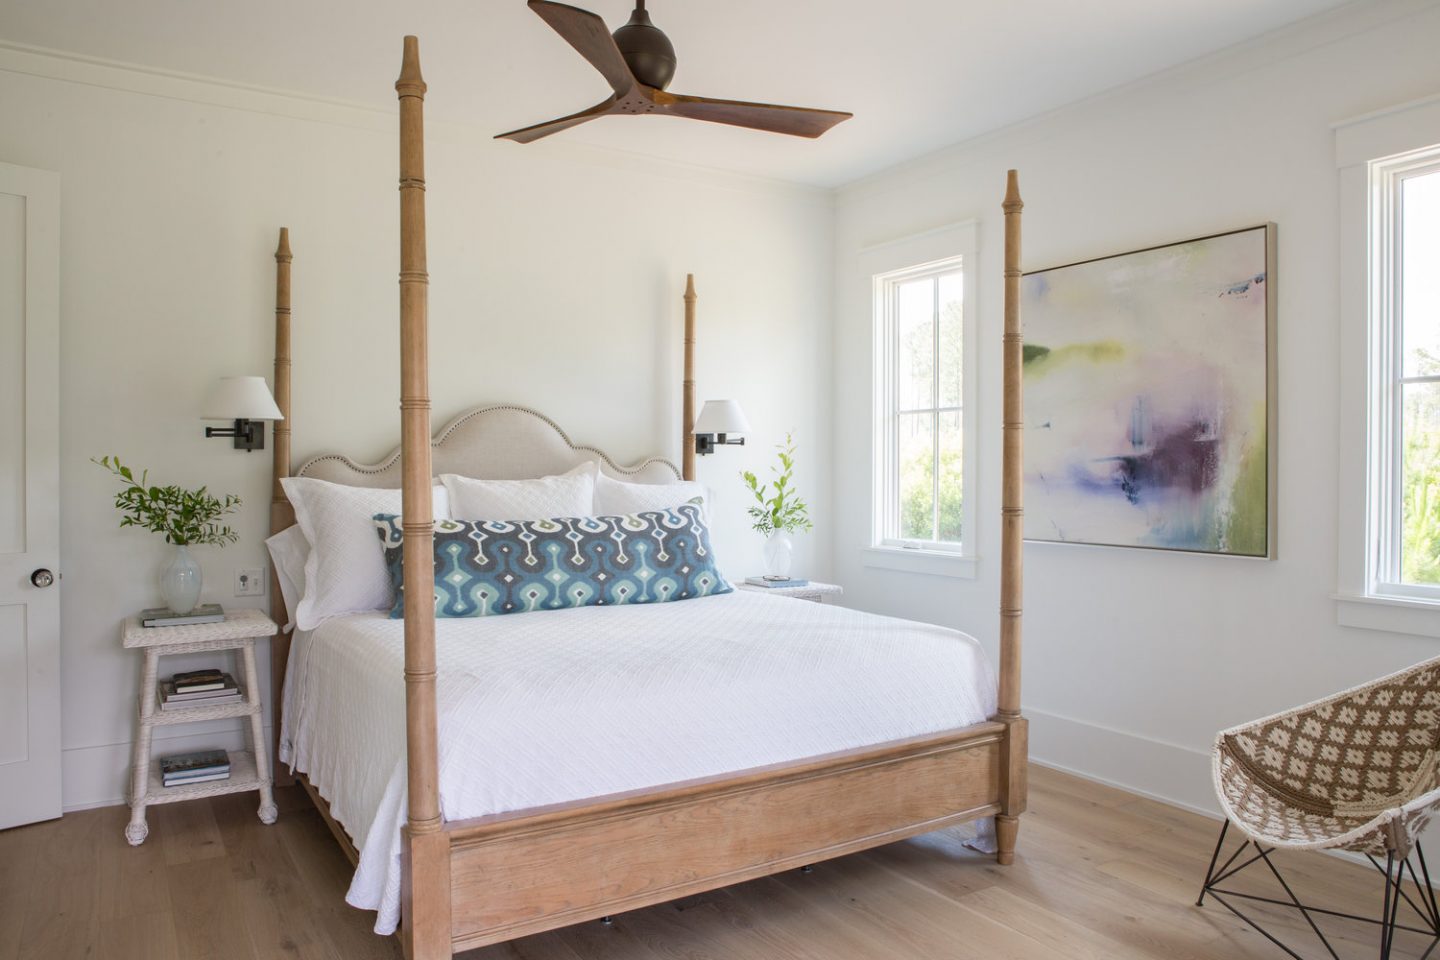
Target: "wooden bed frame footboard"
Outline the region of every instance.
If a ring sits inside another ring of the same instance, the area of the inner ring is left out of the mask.
[[[1027,791],[1028,730],[1020,711],[1022,559],[1022,462],[1020,281],[1020,199],[1016,174],[1010,170],[1005,194],[1002,519],[999,683],[996,716],[973,726],[813,758],[622,794],[460,821],[442,821],[439,805],[434,609],[423,591],[406,592],[405,629],[408,820],[402,831],[402,947],[410,960],[439,960],[453,953],[680,897],[994,815],[998,863],[1012,862]],[[416,37],[406,37],[398,92],[400,109],[402,523],[405,579],[418,583],[433,579],[432,462],[429,388],[423,108],[425,92]],[[295,522],[280,482],[291,470],[290,252],[288,230],[281,230],[277,259],[275,399],[285,419],[276,422],[271,527],[277,533]],[[694,284],[687,276],[682,430],[684,477],[694,479]],[[277,735],[290,638],[283,633],[271,643]],[[300,779],[353,863],[357,852],[319,794],[302,775]],[[282,621],[284,605],[272,579],[272,608]],[[277,751],[276,784],[291,782]]]
[[[627,794],[447,824],[451,909],[451,948],[460,951],[645,906],[820,861],[999,812],[1004,806],[997,789],[1005,756],[1006,725],[988,722],[959,730]]]

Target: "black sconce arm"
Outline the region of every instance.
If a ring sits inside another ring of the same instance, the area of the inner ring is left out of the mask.
[[[744,436],[731,438],[725,433],[716,434],[695,434],[696,455],[706,455],[714,453],[717,447],[725,445],[744,445],[745,441]]]
[[[248,451],[263,450],[265,446],[264,420],[236,419],[232,427],[219,428],[215,427],[207,427],[204,434],[208,438],[234,438],[234,448]]]

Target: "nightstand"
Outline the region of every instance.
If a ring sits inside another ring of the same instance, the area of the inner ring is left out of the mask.
[[[838,585],[813,581],[803,586],[771,588],[742,582],[734,585],[739,589],[778,596],[791,597],[824,604],[827,597],[838,597],[843,594],[843,588]]]
[[[266,824],[274,823],[278,813],[273,799],[271,771],[266,752],[258,678],[255,665],[254,640],[275,635],[279,627],[259,610],[244,609],[227,612],[225,621],[184,626],[142,627],[137,617],[130,617],[122,627],[123,647],[144,650],[138,714],[139,728],[132,759],[131,782],[131,817],[125,832],[130,845],[140,845],[147,838],[146,806],[254,790],[260,792],[259,819]],[[230,778],[165,788],[157,762],[151,756],[152,732],[155,727],[217,719],[249,717],[252,751],[230,751]],[[158,668],[161,655],[239,650],[239,682],[245,698],[239,703],[160,710]]]

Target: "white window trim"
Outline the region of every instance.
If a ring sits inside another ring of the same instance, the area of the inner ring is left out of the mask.
[[[1432,97],[1335,125],[1336,155],[1340,186],[1339,254],[1340,266],[1340,452],[1337,605],[1337,622],[1345,626],[1440,637],[1440,589],[1392,583],[1399,578],[1381,568],[1389,551],[1388,507],[1395,485],[1390,451],[1394,433],[1384,392],[1390,391],[1395,354],[1389,313],[1392,290],[1372,288],[1371,279],[1386,263],[1393,247],[1393,221],[1381,202],[1388,199],[1387,182],[1403,171],[1406,157],[1440,144],[1440,97]],[[1372,456],[1382,444],[1387,456]]]
[[[970,579],[977,577],[978,561],[974,551],[980,533],[977,523],[979,492],[977,456],[979,442],[977,409],[978,393],[977,279],[978,223],[972,219],[863,249],[859,256],[859,271],[871,288],[872,382],[869,394],[872,420],[870,455],[871,468],[870,523],[869,545],[863,549],[863,563],[868,567]],[[875,277],[960,257],[963,289],[962,314],[962,478],[963,490],[961,544],[911,543],[884,539],[881,524],[882,504],[893,468],[885,455],[886,421],[875,402],[876,393],[890,378],[891,351],[882,326],[874,322],[881,288]]]

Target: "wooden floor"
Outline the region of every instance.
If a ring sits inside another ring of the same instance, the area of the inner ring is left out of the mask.
[[[1283,954],[1211,901],[1199,909],[1193,903],[1215,839],[1216,824],[1193,814],[1047,770],[1033,770],[1032,811],[1023,818],[1018,863],[1005,869],[963,847],[952,833],[935,834],[715,892],[618,916],[612,926],[591,923],[465,954],[467,960],[856,960],[863,958],[982,960],[1283,960]],[[95,958],[146,960],[285,957],[354,960],[401,957],[396,940],[370,934],[373,915],[343,904],[350,867],[299,789],[279,790],[280,822],[267,828],[256,819],[253,794],[150,808],[150,839],[139,849],[125,845],[125,808],[106,808],[0,833],[0,960]],[[1279,858],[1302,897],[1351,911],[1379,913],[1380,875],[1365,867],[1313,854]],[[1345,921],[1342,957],[1376,957],[1373,928]],[[1397,957],[1418,957],[1427,944],[1412,938],[1400,942]],[[1302,955],[1320,957],[1319,945],[1305,940]],[[1287,929],[1299,937],[1305,928],[1287,918]]]

